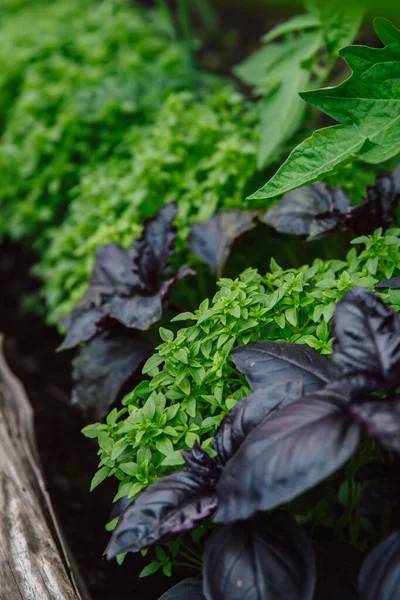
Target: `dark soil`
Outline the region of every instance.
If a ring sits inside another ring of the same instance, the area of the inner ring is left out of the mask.
[[[21,298],[37,290],[40,284],[28,274],[35,257],[8,241],[0,245],[0,331],[5,334],[5,354],[10,367],[23,384],[34,409],[37,440],[44,473],[55,510],[68,543],[94,600],[155,600],[175,582],[162,576],[155,575],[145,579],[138,579],[138,573],[151,559],[129,554],[121,568],[114,562],[102,561],[102,555],[110,535],[103,527],[109,518],[112,499],[116,492],[115,481],[108,480],[93,492],[89,492],[90,481],[97,468],[96,447],[92,440],[87,439],[79,432],[85,424],[80,415],[68,403],[71,384],[70,376],[72,352],[56,353],[55,350],[62,340],[56,330],[47,326],[41,318],[31,313],[22,312],[20,308]]]

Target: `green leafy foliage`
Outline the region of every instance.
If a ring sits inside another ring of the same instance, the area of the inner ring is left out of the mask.
[[[341,46],[352,42],[358,31],[364,10],[363,5],[359,2],[344,3],[339,1],[324,3],[319,0],[310,0],[305,4],[310,12],[293,18],[277,26],[262,38],[265,46],[236,67],[235,74],[246,83],[255,86],[256,93],[263,96],[261,110],[260,141],[258,153],[258,166],[262,167],[271,163],[282,151],[282,147],[300,128],[304,120],[307,106],[301,98],[298,92],[305,92],[315,81],[315,76],[320,85],[327,79],[336,59],[337,51]],[[276,42],[277,38],[282,38],[280,42]]]
[[[97,2],[90,0],[63,0],[59,2],[27,2],[11,11],[0,24],[0,56],[2,67],[0,78],[0,113],[3,132],[0,144],[0,166],[2,173],[0,234],[6,232],[14,238],[32,241],[39,250],[45,247],[51,228],[61,221],[72,198],[69,193],[83,175],[109,156],[113,155],[127,128],[134,124],[139,128],[152,121],[156,112],[170,92],[187,88],[190,79],[182,59],[182,50],[174,35],[171,24],[163,10],[145,10],[124,0]]]
[[[355,247],[350,250],[345,261],[316,259],[312,265],[283,271],[275,261],[271,261],[271,271],[264,276],[251,269],[245,270],[237,280],[223,279],[219,281],[220,289],[211,301],[205,299],[194,313],[183,313],[174,319],[193,322],[175,334],[163,328],[160,332],[163,342],[146,363],[143,372],[150,377],[150,381],[145,380],[123,401],[124,407],[114,415],[105,430],[99,425],[86,430],[91,437],[98,431],[100,469],[108,467],[108,476],[115,476],[120,482],[116,499],[126,496],[133,498],[144,488],[183,462],[179,449],[192,446],[196,441],[209,451],[212,436],[227,411],[249,392],[248,384],[234,367],[230,355],[234,346],[258,340],[287,341],[305,344],[326,355],[332,352],[329,325],[337,300],[354,285],[373,289],[377,282],[400,272],[400,229],[391,229],[384,234],[379,229],[371,236],[354,239],[352,244],[365,246],[358,254]],[[381,295],[396,310],[400,309],[400,290],[389,289]]]
[[[343,124],[318,130],[296,147],[274,176],[259,190],[250,197],[254,199],[271,198],[316,180],[347,160],[355,156],[365,162],[374,164],[387,161],[399,153],[400,133],[399,107],[400,99],[400,43],[397,39],[399,32],[385,20],[376,19],[374,23],[377,33],[382,35],[383,40],[390,41],[384,48],[370,48],[362,46],[349,46],[342,49],[340,55],[352,69],[352,75],[337,87],[323,89],[301,94],[302,98]]]
[[[141,222],[164,204],[176,200],[178,205],[178,245],[182,250],[184,239],[189,235],[191,222],[208,220],[217,209],[240,205],[250,180],[255,173],[256,133],[254,128],[257,117],[256,108],[251,105],[243,106],[243,98],[228,84],[217,83],[213,91],[199,99],[191,91],[172,94],[165,100],[153,122],[146,126],[134,124],[122,135],[118,152],[82,177],[62,226],[50,232],[51,238],[37,272],[45,279],[44,293],[51,322],[56,322],[69,311],[83,296],[94,262],[94,252],[100,246],[112,242],[128,247],[141,231]]]
[[[323,33],[324,41],[330,55],[335,56],[338,50],[342,47],[352,42],[357,34],[365,11],[365,3],[360,0],[350,0],[346,2],[342,2],[342,0],[332,0],[330,3],[319,0],[306,0],[305,5],[310,12],[312,17],[319,20]]]

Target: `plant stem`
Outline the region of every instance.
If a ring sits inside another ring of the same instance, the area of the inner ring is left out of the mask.
[[[193,41],[193,34],[190,21],[190,13],[189,0],[178,0],[178,15],[179,23],[183,37],[184,51],[183,57],[184,61],[192,80],[192,84],[194,85],[195,79],[194,54]]]

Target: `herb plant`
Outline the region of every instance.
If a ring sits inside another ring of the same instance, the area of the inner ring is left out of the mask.
[[[203,574],[203,595],[207,600],[250,597],[309,600],[313,599],[317,575],[314,552],[303,530],[294,520],[279,514],[264,514],[299,496],[339,469],[356,451],[363,430],[373,437],[380,448],[400,453],[399,399],[395,393],[400,383],[400,318],[380,298],[363,288],[352,287],[338,303],[333,320],[334,345],[332,359],[326,358],[305,346],[288,343],[264,342],[241,346],[234,353],[234,359],[252,380],[254,393],[238,402],[225,416],[213,439],[214,459],[197,444],[181,453],[187,467],[157,481],[125,509],[117,524],[106,551],[108,559],[127,551],[136,552],[153,544],[165,541],[194,528],[198,521],[214,514],[214,521],[225,524],[206,541]],[[399,565],[395,558],[398,546],[398,533],[394,533],[382,546],[370,553],[361,572],[360,585],[362,598],[388,598],[399,577]],[[371,392],[380,392],[384,397],[371,396]]]
[[[220,289],[212,300],[203,301],[196,313],[183,313],[174,318],[172,322],[192,321],[191,325],[175,332],[162,328],[160,334],[163,342],[146,363],[143,372],[150,376],[150,381],[143,380],[123,401],[123,408],[113,410],[110,423],[91,425],[84,430],[87,435],[99,438],[100,470],[94,481],[114,475],[120,481],[117,499],[126,496],[133,498],[143,489],[169,471],[171,466],[184,464],[179,450],[200,442],[202,449],[209,449],[215,431],[227,411],[249,393],[249,386],[234,367],[230,355],[234,346],[260,340],[279,341],[303,344],[324,354],[331,353],[331,337],[328,326],[337,302],[347,290],[356,285],[371,289],[380,281],[400,272],[399,252],[400,230],[392,229],[383,234],[379,229],[371,236],[353,240],[354,245],[362,244],[364,248],[357,253],[355,248],[349,251],[346,261],[316,259],[312,265],[284,271],[272,260],[270,272],[263,276],[249,268],[236,280],[223,279],[219,281]],[[397,311],[400,307],[400,292],[395,289],[382,290],[382,297]]]

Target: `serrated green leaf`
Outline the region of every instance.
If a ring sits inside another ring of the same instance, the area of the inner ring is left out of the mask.
[[[337,125],[316,131],[293,150],[287,159],[272,178],[261,188],[247,198],[256,200],[275,197],[302,186],[316,181],[323,175],[333,170],[336,166],[357,153],[363,146],[365,139],[357,130],[345,125]]]
[[[384,48],[370,48],[362,46],[349,46],[339,51],[342,57],[352,69],[352,75],[339,86],[302,93],[301,97],[333,118],[338,120],[343,124],[319,130],[295,148],[274,176],[263,187],[249,198],[256,199],[274,197],[316,180],[352,156],[357,156],[365,162],[376,163],[385,161],[398,154],[400,145],[400,41],[394,41]]]
[[[342,0],[331,0],[327,3],[326,0],[307,0],[305,4],[307,9],[319,20],[324,31],[324,36],[326,45],[330,53],[334,55],[343,46],[352,43],[360,27],[365,9],[365,3],[360,0],[348,0],[345,2]]]

